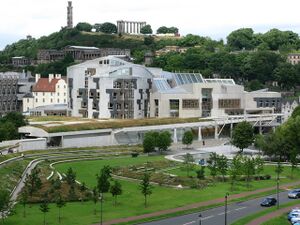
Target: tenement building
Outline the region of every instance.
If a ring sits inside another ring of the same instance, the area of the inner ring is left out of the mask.
[[[62,78],[60,74],[49,74],[49,78],[42,78],[41,79],[40,74],[36,74],[35,82],[37,82],[33,85],[32,92],[33,93],[29,93],[23,97],[23,112],[28,112],[33,109],[37,107],[53,105],[58,104],[67,104],[67,99],[68,87],[65,78]]]
[[[87,60],[91,60],[97,58],[111,55],[122,56],[126,59],[129,60],[131,56],[131,52],[130,49],[108,48],[86,47],[88,46],[66,46],[64,49],[60,50],[51,49],[45,50],[39,50],[37,56],[37,61],[39,64],[52,62],[64,59],[64,57],[68,54],[72,56],[74,60],[78,62],[82,62]]]
[[[158,68],[152,68],[134,64],[113,56],[99,58],[69,67],[67,73],[69,88],[69,106],[71,111],[71,115],[76,117],[101,118],[118,118],[123,119],[128,118],[132,119],[150,117],[179,117],[183,118],[192,117],[220,117],[228,115],[261,114],[280,112],[281,106],[281,94],[276,92],[270,92],[267,90],[262,90],[251,92],[245,91],[243,86],[237,84],[231,79],[204,79],[200,73],[170,73]]]

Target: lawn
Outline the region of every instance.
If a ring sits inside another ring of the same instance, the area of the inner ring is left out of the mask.
[[[262,225],[288,225],[292,224],[287,220],[287,215],[285,214],[279,217],[274,218],[268,221],[261,224]]]
[[[123,193],[118,199],[119,204],[115,208],[113,205],[113,199],[110,194],[105,194],[104,213],[104,220],[107,221],[115,218],[126,217],[177,207],[193,203],[210,200],[223,197],[225,193],[234,194],[250,190],[246,186],[244,182],[240,182],[235,191],[231,192],[229,183],[217,182],[213,185],[201,190],[195,189],[177,189],[160,186],[154,186],[153,193],[149,198],[149,205],[146,209],[143,205],[143,198],[138,187],[140,185],[136,182],[131,182],[122,180]],[[61,172],[65,173],[69,167],[76,171],[77,176],[77,180],[86,183],[89,188],[93,188],[96,184],[96,175],[104,165],[109,165],[113,167],[118,166],[124,166],[141,164],[150,161],[158,161],[163,160],[162,156],[143,157],[133,158],[119,158],[91,161],[73,162],[56,165],[56,169]],[[62,224],[91,224],[99,221],[99,214],[97,217],[93,215],[94,204],[91,202],[82,203],[73,203],[68,203],[67,207],[63,209],[65,215]],[[32,224],[36,224],[42,220],[42,216],[38,209],[39,205],[34,205],[29,211],[27,218],[23,222],[21,219],[21,212],[19,206],[17,207],[16,214],[12,216],[7,220],[7,224],[12,224],[16,225],[21,224],[27,225]],[[272,180],[256,181],[251,182],[251,190],[268,187],[275,186],[275,179],[274,166],[266,166],[264,173],[272,175]],[[57,209],[51,209],[48,216],[49,220],[49,224],[57,224],[56,219],[57,213]],[[281,182],[286,183],[295,181],[288,178],[282,178]],[[284,173],[280,176],[285,177],[289,175],[290,171],[285,169]],[[296,178],[300,178],[300,172],[298,169],[295,173]],[[179,169],[179,172],[187,173]]]

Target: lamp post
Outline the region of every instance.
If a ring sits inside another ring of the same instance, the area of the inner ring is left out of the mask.
[[[277,178],[277,185],[276,189],[277,195],[277,209],[279,209],[279,175]]]
[[[103,223],[103,193],[100,193],[99,199],[100,201],[100,225],[104,224]]]
[[[202,214],[199,214],[199,225],[202,225]]]
[[[230,193],[226,193],[225,198],[225,225],[227,225],[227,202],[229,194]]]

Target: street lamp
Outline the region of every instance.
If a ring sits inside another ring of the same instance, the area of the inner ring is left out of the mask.
[[[99,199],[100,201],[100,224],[102,225],[103,223],[103,193],[100,193]]]
[[[227,225],[227,202],[229,194],[230,193],[226,193],[225,198],[225,225]]]
[[[277,189],[276,187],[277,195],[277,209],[279,209],[279,175],[277,178]]]
[[[199,225],[202,225],[202,214],[199,214]]]

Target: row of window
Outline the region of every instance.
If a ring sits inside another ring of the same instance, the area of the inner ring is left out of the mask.
[[[219,108],[225,108],[229,109],[236,108],[240,108],[241,106],[240,99],[219,99],[219,103],[218,101]]]
[[[37,103],[39,102],[37,97],[35,100],[36,104]],[[51,97],[50,102],[51,103],[53,103],[53,99]],[[47,101],[43,98],[42,101],[44,103]],[[67,100],[65,99],[64,98],[63,103],[66,103]],[[60,103],[60,99],[57,99],[57,103]],[[27,103],[29,103],[29,99],[27,99]]]
[[[50,92],[50,96],[54,96],[56,94],[54,92]],[[38,93],[40,92],[34,92],[34,95],[36,96],[40,95]],[[42,92],[42,96],[45,96],[45,92]],[[57,96],[60,96],[60,94],[61,93],[57,92]],[[65,91],[64,94],[65,97],[67,95]]]

